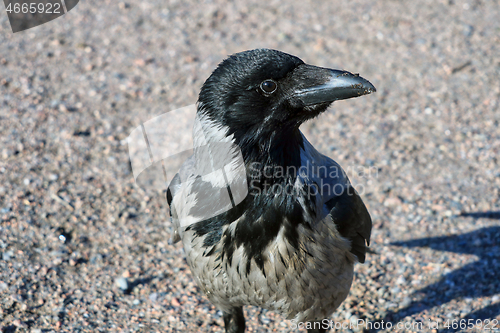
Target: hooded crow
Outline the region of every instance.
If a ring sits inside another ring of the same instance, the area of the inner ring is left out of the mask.
[[[329,317],[347,297],[353,278],[353,267],[356,262],[364,263],[372,227],[370,215],[342,168],[333,160],[319,153],[307,140],[299,129],[301,124],[325,111],[332,102],[375,92],[375,87],[357,74],[308,65],[296,57],[276,50],[256,49],[235,54],[223,61],[202,86],[197,105],[197,118],[194,128],[194,155],[186,161],[170,184],[166,194],[174,227],[173,241],[182,240],[188,263],[199,286],[215,306],[222,310],[226,332],[245,332],[245,322],[242,305],[252,305],[279,312],[294,323],[302,323],[311,332],[326,332],[324,319]]]

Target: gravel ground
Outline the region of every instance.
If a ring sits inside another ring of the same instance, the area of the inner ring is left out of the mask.
[[[372,248],[376,253],[369,255],[365,265],[358,265],[351,294],[331,319],[344,326],[343,332],[369,331],[364,325],[347,327],[351,321],[364,319],[376,331],[377,323],[393,323],[392,331],[435,332],[461,330],[445,327],[447,322],[474,319],[474,325],[464,331],[485,331],[477,323],[500,318],[500,111],[500,4],[497,0],[327,1],[249,1],[239,4],[216,1],[82,1],[70,13],[45,25],[12,35],[4,9],[0,13],[0,322],[1,332],[223,332],[223,318],[195,286],[180,244],[169,245],[168,207],[159,190],[141,188],[135,184],[130,167],[126,139],[132,130],[157,114],[195,103],[201,83],[227,54],[259,47],[275,48],[298,56],[308,63],[358,72],[377,86],[377,94],[337,103],[325,114],[303,126],[304,133],[317,148],[340,162],[360,191],[374,221]],[[246,307],[248,332],[293,332],[292,324],[277,314]],[[406,329],[397,328],[397,322],[409,325]]]

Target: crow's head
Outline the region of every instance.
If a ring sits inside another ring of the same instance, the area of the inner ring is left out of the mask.
[[[297,57],[276,50],[264,49],[256,49],[235,54],[223,61],[203,85],[199,97],[199,113],[228,128],[230,134],[234,134],[237,140],[246,136],[256,136],[269,137],[297,130],[300,124],[326,110],[333,101],[365,95],[375,91],[375,87],[371,83],[359,76],[348,72],[307,65]]]

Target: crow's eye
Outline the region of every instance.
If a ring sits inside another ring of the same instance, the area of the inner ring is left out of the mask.
[[[270,94],[276,91],[277,87],[277,83],[275,81],[271,80],[266,80],[261,83],[260,87],[262,91],[268,94]]]

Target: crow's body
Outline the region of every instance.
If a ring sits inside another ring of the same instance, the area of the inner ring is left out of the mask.
[[[213,304],[223,311],[227,332],[244,332],[243,305],[253,305],[277,311],[298,322],[319,321],[331,315],[347,296],[353,279],[353,266],[356,261],[364,262],[366,250],[365,242],[370,242],[371,219],[362,201],[337,163],[316,151],[299,130],[300,124],[324,111],[334,100],[353,97],[374,91],[373,86],[364,79],[346,72],[334,71],[306,65],[300,59],[277,51],[263,49],[240,53],[225,60],[205,83],[200,93],[197,124],[194,130],[195,147],[209,146],[208,153],[206,149],[195,149],[195,153],[172,182],[167,194],[175,229],[175,238],[182,240],[189,265],[199,285]],[[227,189],[244,188],[249,193],[236,203],[237,195],[234,191],[230,199],[235,205],[230,209],[217,206]],[[224,175],[193,172],[229,159]],[[218,213],[201,219],[210,205]],[[244,170],[243,176],[238,177],[238,170]]]

